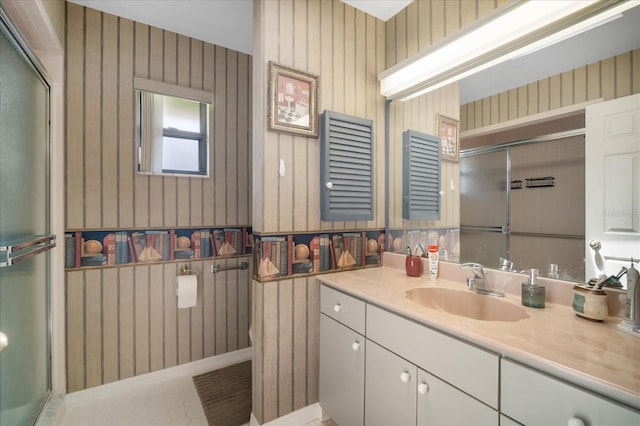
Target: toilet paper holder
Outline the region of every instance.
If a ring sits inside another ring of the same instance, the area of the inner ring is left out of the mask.
[[[180,266],[178,269],[179,272],[176,278],[176,286],[177,306],[179,309],[186,308],[191,308],[197,305],[197,299],[199,275],[195,270],[190,270],[186,264]]]
[[[181,265],[180,266],[178,272],[179,275],[189,275],[193,274],[197,276],[199,279],[199,275],[197,271],[189,269],[188,265],[187,264],[183,264]]]

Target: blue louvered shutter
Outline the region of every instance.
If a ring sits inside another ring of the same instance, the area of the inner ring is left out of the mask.
[[[403,132],[403,218],[411,220],[440,220],[440,138],[411,130]]]
[[[321,149],[321,220],[326,221],[344,221],[373,220],[373,121],[325,110],[321,117],[320,139]]]

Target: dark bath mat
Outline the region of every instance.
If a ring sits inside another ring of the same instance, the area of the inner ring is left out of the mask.
[[[248,423],[250,419],[252,394],[251,390],[252,380],[251,361],[246,361],[192,377],[194,382],[208,422],[209,426],[238,426]]]

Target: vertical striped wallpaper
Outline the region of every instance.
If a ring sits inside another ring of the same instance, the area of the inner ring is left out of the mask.
[[[384,228],[385,191],[384,98],[380,96],[377,75],[385,69],[385,31],[383,22],[337,0],[279,0],[254,3],[254,106],[254,199],[253,230],[263,233]],[[269,60],[319,76],[319,99],[318,112],[329,110],[374,120],[374,219],[370,221],[346,222],[321,222],[320,217],[319,140],[267,131],[267,77]],[[264,423],[318,401],[319,305],[318,283],[313,277],[282,281],[252,284],[254,341],[253,412],[259,422]],[[278,167],[281,158],[285,161],[286,175],[279,178]]]
[[[249,346],[248,330],[251,316],[251,302],[249,288],[249,270],[238,270],[211,274],[210,267],[216,263],[223,267],[237,265],[237,259],[213,260],[189,262],[190,268],[199,274],[197,306],[191,308],[177,309],[176,287],[175,282],[179,267],[177,263],[119,267],[115,268],[78,270],[67,272],[66,295],[67,373],[67,392],[72,392],[244,348]]]
[[[253,329],[253,413],[260,423],[264,423],[318,401],[319,381],[319,283],[314,277],[263,283],[252,282]]]
[[[279,0],[254,3],[254,111],[254,229],[264,233],[273,232],[328,230],[383,227],[385,195],[384,100],[379,94],[378,74],[388,67],[426,47],[499,6],[505,1],[417,1],[386,23],[365,14],[337,0]],[[372,119],[375,127],[376,209],[374,220],[369,222],[325,223],[319,219],[319,149],[317,140],[266,131],[267,73],[269,59],[319,76],[319,113],[326,109]],[[254,338],[253,412],[258,422],[265,423],[318,400],[319,293],[317,281],[311,277],[270,283],[252,282]],[[401,132],[409,128],[434,134],[437,112],[459,120],[459,98],[457,84],[408,102],[392,104],[390,130],[393,143],[389,174],[392,179],[390,194],[390,226],[457,226],[459,222],[459,203],[456,190],[445,195],[442,221],[434,222],[404,223],[401,218],[401,187],[400,158]],[[458,163],[443,163],[443,186],[458,188]],[[285,159],[287,174],[283,179],[278,176],[278,160]]]
[[[559,74],[486,98],[475,101],[461,106],[462,131],[467,131],[565,107],[601,98],[605,101],[634,94],[640,93],[640,48],[631,51]]]
[[[251,56],[87,8],[68,2],[67,55],[67,113],[66,184],[67,190],[66,229],[97,229],[245,225],[250,223],[251,199]],[[136,173],[136,155],[133,76],[213,92],[213,106],[211,110],[210,173],[209,178],[141,175]]]
[[[252,58],[247,55],[67,2],[66,65],[66,229],[72,230],[239,226],[251,223],[251,92]],[[193,308],[176,310],[175,279],[178,263],[127,266],[66,272],[67,391],[71,392],[249,346],[247,335],[250,315],[249,271],[210,274],[211,260],[188,262],[191,268],[200,272],[198,305]],[[136,167],[133,76],[212,92],[210,156],[210,174],[209,178],[137,175]],[[214,263],[237,263],[237,259],[219,260]]]
[[[279,0],[254,3],[254,118],[254,193],[253,230],[264,233],[378,228],[384,228],[384,207],[386,200],[384,188],[384,99],[379,93],[377,75],[384,70],[385,58],[384,23],[338,0]],[[318,139],[271,132],[267,130],[267,77],[269,60],[319,76],[319,96],[318,113],[329,110],[374,120],[374,156],[375,160],[374,181],[374,219],[370,221],[346,222],[321,222],[320,217],[320,152]],[[280,158],[284,160],[287,175],[280,177],[278,171]]]

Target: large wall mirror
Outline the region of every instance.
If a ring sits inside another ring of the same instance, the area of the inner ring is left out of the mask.
[[[137,173],[149,174],[178,175],[207,177],[209,172],[210,114],[212,93],[171,85],[150,80],[135,78],[136,118],[136,142],[138,150]]]
[[[492,228],[486,244],[482,245],[460,232],[460,258],[448,261],[477,261],[497,270],[506,263],[500,259],[518,252],[518,261],[511,266],[517,271],[535,267],[542,275],[580,283],[595,276],[586,266],[599,254],[589,248],[590,226],[585,220],[585,199],[590,177],[601,173],[600,167],[586,161],[589,143],[584,112],[587,105],[600,101],[581,94],[583,101],[568,101],[572,114],[565,116],[545,115],[545,122],[528,121],[517,114],[512,124],[517,122],[521,128],[489,125],[472,135],[492,140],[476,145],[464,144],[470,132],[461,133],[461,160],[452,171],[461,173],[450,177],[444,169],[441,192],[445,211],[449,208],[447,203],[454,197],[460,202],[459,192],[467,191],[472,194],[477,208],[459,205],[460,218],[455,218],[456,226],[465,225]],[[509,61],[503,66],[497,66],[461,80],[456,93],[461,105],[483,100],[519,87],[624,54],[640,47],[637,26],[640,7],[635,7],[622,13],[615,19],[557,44]],[[388,201],[389,212],[387,233],[392,234],[398,228],[410,229],[402,221],[401,212],[393,205],[402,205],[401,192],[394,188],[402,169],[401,158],[392,154],[398,150],[398,136],[391,134],[389,149],[391,153],[387,170],[390,189]],[[393,101],[390,107],[392,125],[394,120],[417,126],[409,103],[430,95],[426,94],[405,103]],[[506,239],[492,230],[503,225],[508,218],[519,225],[511,237],[511,253],[506,245]],[[549,92],[556,110],[566,114],[563,95],[557,87],[551,87]],[[616,257],[625,258],[638,256],[637,233],[630,237],[628,231],[623,237],[637,245]],[[422,108],[420,120],[429,125],[439,111]],[[622,265],[630,266],[626,260],[594,274],[615,275]],[[486,205],[502,204],[501,221],[491,222],[498,217]],[[481,160],[481,156],[494,158],[498,176],[482,177],[492,172],[493,162]],[[608,184],[629,187],[629,182],[619,181]],[[468,148],[488,147],[492,149],[464,152]],[[620,34],[625,34],[623,46],[610,40],[622,39]],[[560,250],[554,256],[546,248],[551,246]],[[389,131],[399,134],[403,130],[390,126]],[[493,252],[487,247],[492,243],[500,248]],[[434,92],[436,98],[446,96],[445,92]],[[510,207],[506,197],[508,193],[514,200]],[[619,243],[611,241],[606,243],[609,251],[611,246]],[[539,158],[538,165],[529,162],[535,157]],[[473,222],[482,217],[488,219],[482,223]],[[427,224],[421,230],[426,233],[431,227]],[[532,75],[532,70],[539,70],[540,75]],[[556,168],[552,172],[547,169],[552,165]],[[523,129],[533,127],[529,133]]]

